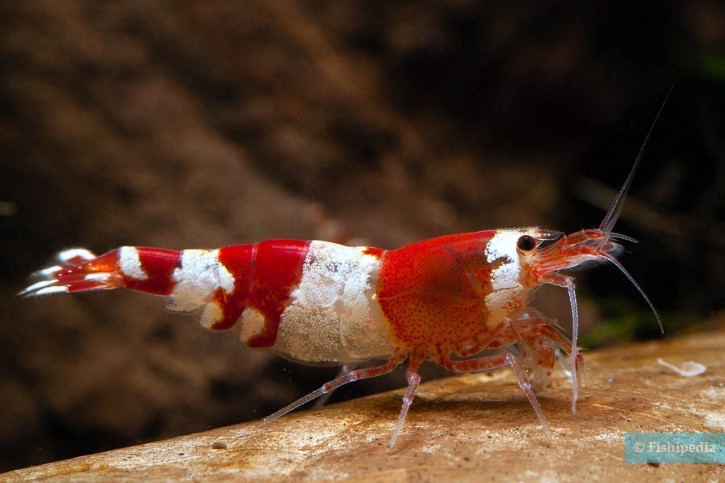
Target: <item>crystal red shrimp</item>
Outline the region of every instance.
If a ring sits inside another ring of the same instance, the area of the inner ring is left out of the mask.
[[[351,368],[318,389],[263,420],[264,425],[346,383],[390,373],[408,358],[406,377],[409,387],[389,447],[395,444],[420,381],[418,368],[427,358],[454,372],[477,372],[510,366],[547,435],[552,432],[532,389],[529,377],[550,376],[559,349],[571,359],[572,409],[574,413],[583,361],[577,345],[578,319],[574,279],[561,271],[592,262],[611,261],[634,284],[662,323],[647,296],[615,258],[622,250],[618,241],[635,241],[611,232],[642,156],[642,148],[625,182],[599,228],[579,231],[570,235],[541,228],[501,229],[451,235],[417,242],[395,250],[366,247],[349,247],[323,241],[278,240],[212,249],[172,250],[123,246],[98,257],[86,249],[69,249],[58,254],[58,265],[37,272],[42,279],[20,293],[25,296],[124,288],[169,298],[169,309],[186,313],[201,310],[201,325],[215,331],[233,330],[249,348],[269,348],[280,355],[303,364],[333,364]],[[567,288],[571,306],[573,323],[572,338],[565,337],[552,322],[528,306],[536,288],[545,283]],[[372,358],[387,358],[383,365],[351,370]]]

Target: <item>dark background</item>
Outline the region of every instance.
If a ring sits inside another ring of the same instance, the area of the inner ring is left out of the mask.
[[[678,81],[652,139],[617,230],[640,239],[640,245],[629,246],[623,261],[661,311],[669,337],[683,330],[708,329],[724,302],[725,119],[725,14],[718,0],[624,2],[364,1],[57,1],[0,2],[0,471],[191,432],[265,416],[335,375],[335,370],[295,366],[265,352],[250,352],[232,336],[207,333],[193,320],[164,312],[160,301],[141,294],[114,292],[24,300],[13,296],[27,284],[27,274],[43,266],[57,249],[81,245],[100,253],[120,245],[160,246],[174,249],[221,246],[278,237],[320,239],[393,248],[435,235],[497,227],[541,225],[568,231],[597,226],[623,180],[672,81]],[[585,346],[660,336],[651,312],[620,273],[607,266],[578,276]],[[540,292],[536,304],[566,324],[570,313],[560,289]],[[341,392],[340,398],[404,384],[398,373],[385,381],[369,381]]]

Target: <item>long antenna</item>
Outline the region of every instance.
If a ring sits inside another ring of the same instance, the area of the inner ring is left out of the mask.
[[[664,329],[663,324],[659,315],[653,304],[649,298],[644,291],[627,270],[613,257],[605,253],[604,257],[608,260],[618,268],[634,286],[644,299],[651,309],[655,316],[662,334],[664,334]]]
[[[616,223],[621,212],[625,198],[629,190],[644,153],[647,144],[658,120],[670,96],[675,85],[674,81],[661,105],[657,114],[641,146],[634,163],[624,184],[614,199],[600,226],[600,230],[605,233],[610,233]]]

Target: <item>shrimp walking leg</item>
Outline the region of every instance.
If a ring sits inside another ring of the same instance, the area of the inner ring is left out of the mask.
[[[324,384],[318,389],[299,399],[269,416],[263,419],[259,427],[265,426],[297,408],[350,382],[379,376],[391,372],[406,359],[407,353],[401,350],[396,350],[390,358],[384,365],[370,368],[366,368],[352,371]]]
[[[524,357],[524,365],[529,369],[533,369],[535,374],[545,371],[543,377],[548,378],[552,373],[555,363],[555,347],[571,357],[572,341],[558,331],[552,321],[540,317],[533,319],[521,319],[507,324],[509,331],[513,333],[517,344]],[[577,377],[572,377],[572,384],[579,384],[583,382],[583,374],[584,364],[582,355],[578,352],[571,358],[574,362],[573,369]]]
[[[420,365],[425,359],[425,354],[413,354],[410,358],[409,366],[406,372],[406,379],[408,383],[408,388],[403,398],[403,403],[397,424],[390,442],[389,447],[390,449],[394,446],[401,431],[409,409],[413,400],[421,379],[417,371]]]
[[[334,390],[331,390],[323,395],[318,399],[315,402],[313,406],[315,408],[319,408],[325,405],[329,399],[334,393]],[[341,377],[354,370],[359,365],[357,364],[350,363],[342,366],[339,371],[337,377]]]
[[[452,360],[446,356],[441,357],[437,362],[443,367],[455,372],[476,372],[492,370],[509,365],[512,368],[517,379],[517,383],[527,397],[533,408],[547,436],[551,436],[551,429],[532,388],[520,359],[512,353],[508,352],[479,358],[462,360]]]

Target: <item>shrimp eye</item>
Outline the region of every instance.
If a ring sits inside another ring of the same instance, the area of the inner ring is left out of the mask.
[[[536,246],[536,241],[532,236],[528,235],[522,235],[517,241],[517,246],[519,250],[526,252],[533,250]]]

